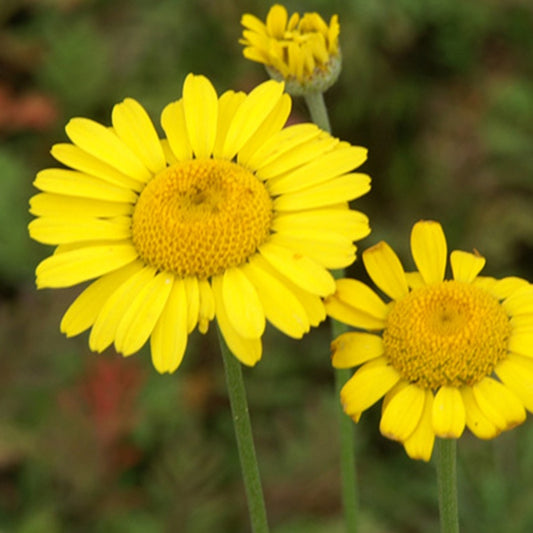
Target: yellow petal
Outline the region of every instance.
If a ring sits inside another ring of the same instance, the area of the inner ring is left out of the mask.
[[[259,127],[255,132],[241,148],[237,155],[237,160],[239,164],[246,168],[252,169],[249,162],[256,152],[264,145],[266,140],[270,138],[282,129],[290,115],[292,103],[290,96],[284,93],[270,113],[263,121]]]
[[[198,323],[198,328],[201,333],[206,333],[208,329],[209,323],[215,316],[215,302],[211,286],[207,280],[201,280],[198,282],[199,292],[199,300]]]
[[[197,277],[188,277],[184,279],[184,284],[186,293],[188,322],[187,327],[187,332],[189,333],[193,331],[197,324],[200,304],[200,297]]]
[[[185,80],[183,88],[183,98],[184,114],[188,135],[192,149],[197,158],[207,158],[211,156],[215,143],[218,119],[218,96],[212,84],[206,77],[189,74]]]
[[[522,423],[526,417],[526,412],[522,403],[513,392],[501,383],[489,377],[485,377],[484,379],[472,387],[474,396],[481,411],[490,422],[491,422],[501,431],[510,429]]]
[[[446,438],[459,438],[463,432],[466,423],[465,414],[465,409],[462,397],[460,392],[456,387],[442,386],[437,392],[433,401],[432,420],[433,429],[437,437]]]
[[[271,230],[279,232],[286,232],[294,234],[298,232],[312,234],[316,231],[322,231],[337,235],[344,235],[352,240],[358,240],[368,235],[370,230],[368,217],[360,212],[348,209],[332,208],[313,210],[293,213],[281,213],[276,215],[271,224]]]
[[[81,213],[88,217],[97,217],[106,218],[130,215],[133,211],[133,207],[130,203],[112,202],[87,198],[82,198],[51,193],[40,193],[33,196],[30,200],[30,213],[37,216],[69,216],[78,215]]]
[[[161,124],[166,135],[173,154],[178,161],[184,161],[192,158],[192,149],[187,130],[185,119],[183,100],[170,103],[166,106],[161,115]]]
[[[101,179],[111,184],[124,188],[133,190],[138,192],[142,190],[144,186],[142,182],[132,178],[121,172],[115,168],[81,149],[79,147],[69,143],[60,143],[54,145],[51,150],[52,156],[65,165],[81,172]]]
[[[355,259],[355,253],[356,249],[350,239],[335,234],[331,232],[324,231],[322,232],[317,232],[314,236],[302,234],[300,236],[286,232],[272,234],[270,238],[270,242],[306,256],[327,269],[340,269],[352,264]]]
[[[310,328],[309,320],[306,311],[294,293],[289,290],[285,284],[261,267],[259,262],[252,259],[244,268],[244,272],[253,284],[257,292],[263,307],[266,318],[276,327],[284,333],[294,338],[301,338]]]
[[[507,358],[499,363],[495,368],[495,372],[505,386],[515,394],[529,411],[533,413],[533,359],[513,354],[509,354]]]
[[[254,154],[250,156],[248,163],[249,167],[257,170],[258,176],[262,179],[266,178],[261,169],[283,156],[291,158],[291,154],[301,146],[318,137],[323,134],[317,125],[306,123],[287,126],[273,135],[262,144]],[[283,173],[285,170],[277,170],[271,175],[273,176]],[[294,165],[290,165],[286,170],[294,167]],[[308,156],[305,161],[309,160]]]
[[[73,242],[101,240],[123,240],[131,237],[131,221],[130,217],[122,217],[111,220],[105,220],[77,214],[69,216],[57,216],[43,217],[33,220],[28,226],[30,236],[35,240],[42,243],[54,245]]]
[[[391,390],[387,395],[388,398],[383,410],[380,423],[380,431],[382,435],[393,440],[404,442],[413,432],[420,422],[422,416],[425,400],[425,391],[415,385],[407,385],[407,386]]]
[[[118,324],[115,337],[115,346],[118,352],[126,356],[135,353],[145,344],[152,332],[165,306],[173,284],[174,275],[166,272],[162,272],[153,277],[137,294],[133,299]]]
[[[326,307],[328,306],[328,302],[335,299],[353,308],[353,309],[366,314],[380,321],[380,324],[384,325],[384,322],[389,312],[389,308],[373,290],[361,281],[355,279],[343,278],[336,281],[336,293],[326,300]]]
[[[331,346],[332,352],[332,366],[336,368],[351,368],[359,365],[383,355],[384,351],[384,347],[381,337],[371,334],[360,332],[348,332],[340,335],[332,341]]]
[[[466,425],[475,436],[481,439],[491,439],[498,435],[502,430],[488,418],[480,408],[471,387],[465,387],[461,389],[461,393],[465,407]]]
[[[533,286],[528,283],[527,285],[521,285],[509,295],[502,303],[502,305],[506,312],[511,316],[524,315],[533,314]]]
[[[404,270],[400,261],[396,254],[388,244],[382,241],[364,251],[362,255],[364,264],[367,271],[374,283],[386,294],[393,299],[397,300],[401,299],[407,295],[409,291]]]
[[[285,29],[287,25],[288,15],[287,11],[285,7],[279,4],[274,4],[271,8],[268,13],[266,20],[267,33],[276,39],[281,39],[284,37]]]
[[[89,345],[92,351],[101,352],[111,345],[115,339],[118,326],[132,303],[138,294],[150,281],[155,275],[156,269],[152,267],[146,267],[133,274],[120,285],[115,290],[109,297],[101,308],[91,330],[89,338]]]
[[[249,339],[259,338],[263,334],[265,326],[265,317],[262,305],[256,290],[241,268],[240,267],[226,269],[222,277],[222,293],[225,311],[232,326],[240,336]]]
[[[68,287],[87,280],[92,279],[122,267],[135,260],[138,256],[136,249],[129,243],[108,244],[87,246],[48,257],[37,266],[36,272],[38,288],[51,288]]]
[[[533,331],[514,331],[509,339],[508,350],[515,353],[529,357],[533,357]]]
[[[242,103],[237,110],[229,127],[226,137],[223,150],[223,157],[227,159],[232,159],[250,138],[255,134],[262,123],[277,105],[283,93],[284,84],[271,80],[261,84],[251,91]]]
[[[33,184],[37,188],[45,192],[78,197],[125,203],[135,203],[138,197],[134,191],[108,183],[98,178],[70,170],[54,168],[51,168],[40,171],[37,175]]]
[[[343,387],[340,394],[343,407],[345,412],[350,416],[357,415],[371,406],[384,396],[401,378],[400,374],[391,366],[388,363],[387,359],[383,357],[372,361],[362,366]]]
[[[254,167],[258,176],[264,180],[273,181],[286,174],[328,153],[340,144],[339,140],[322,131],[307,127],[303,124],[289,127],[264,142],[264,156],[255,160]],[[279,146],[269,145],[277,140]],[[289,133],[282,134],[288,129]]]
[[[411,459],[429,461],[431,457],[434,445],[435,437],[432,426],[433,395],[431,391],[424,390],[425,397],[424,406],[420,420],[417,426],[411,435],[405,440],[404,445],[405,451]]]
[[[486,261],[485,258],[476,253],[469,253],[456,250],[451,253],[450,258],[450,262],[454,279],[461,282],[470,283],[474,280],[484,267]]]
[[[59,329],[69,337],[77,335],[92,326],[105,302],[118,286],[144,267],[142,261],[135,261],[128,265],[103,276],[89,285],[74,301],[68,308],[63,317]]]
[[[447,249],[446,239],[441,226],[438,222],[430,221],[420,221],[413,226],[411,237],[411,247],[412,255],[416,265],[426,284],[442,282],[446,267]]]
[[[223,158],[223,148],[229,127],[237,110],[246,98],[246,94],[242,92],[227,91],[220,96],[219,101],[218,120],[216,138],[213,153],[214,158]]]
[[[367,150],[361,147],[341,144],[335,149],[288,173],[283,176],[269,182],[269,190],[273,195],[284,194],[298,191],[327,181],[335,177],[343,175],[360,166],[367,159]],[[360,176],[366,176],[364,175],[355,173],[351,175],[356,179]],[[366,184],[366,177],[363,178]]]
[[[274,210],[283,211],[293,211],[315,209],[313,208],[331,206],[343,202],[348,202],[366,194],[370,189],[370,180],[369,176],[362,174],[347,174],[294,193],[285,194],[276,198],[273,203]]]
[[[261,359],[262,351],[262,347],[261,338],[246,338],[240,335],[231,324],[224,306],[224,300],[222,287],[223,283],[222,276],[216,276],[212,278],[212,286],[216,310],[216,318],[221,334],[229,349],[241,363],[249,366],[253,366]]]
[[[321,296],[326,296],[334,292],[335,288],[335,283],[333,277],[326,269],[310,259],[288,249],[269,242],[267,242],[260,246],[259,251],[264,258],[277,270],[296,284],[303,289],[313,294]]]
[[[173,285],[163,310],[154,328],[150,339],[151,343],[151,352],[152,362],[154,366],[159,373],[172,373],[178,368],[182,361],[186,349],[188,337],[187,330],[187,303],[185,287],[182,279],[175,278]]]
[[[164,154],[156,131],[152,122],[144,108],[135,100],[131,98],[126,98],[123,102],[114,106],[112,113],[112,121],[114,129],[119,138],[130,148],[150,171],[155,174],[164,169],[166,165]]]
[[[138,181],[146,182],[152,177],[152,173],[148,170],[137,156],[112,130],[94,121],[84,118],[75,118],[70,120],[65,129],[72,142],[86,152],[115,168],[126,175]]]

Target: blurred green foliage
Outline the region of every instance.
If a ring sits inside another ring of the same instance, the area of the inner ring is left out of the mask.
[[[247,532],[249,527],[232,427],[215,335],[193,335],[183,367],[173,376],[158,376],[151,367],[147,350],[125,361],[110,351],[100,356],[89,354],[86,336],[68,340],[59,335],[58,320],[78,290],[35,292],[32,269],[50,250],[29,241],[26,234],[27,204],[34,173],[54,163],[48,153],[51,144],[66,140],[62,127],[71,116],[87,116],[108,124],[112,105],[129,95],[141,100],[157,123],[162,106],[175,98],[188,71],[208,75],[218,89],[249,89],[266,78],[262,66],[243,60],[239,43],[241,13],[248,12],[264,17],[270,5],[258,0],[112,0],[4,0],[0,5],[0,341],[0,533]],[[488,258],[486,274],[533,276],[533,62],[532,4],[528,0],[371,1],[310,0],[285,2],[290,11],[318,11],[325,17],[339,13],[344,66],[339,83],[326,94],[335,135],[370,149],[365,171],[373,177],[373,191],[356,206],[370,215],[373,232],[361,246],[365,247],[385,238],[408,260],[408,234],[415,220],[434,217],[443,223],[451,248],[477,249]],[[328,352],[329,333],[326,324],[297,344],[268,329],[263,362],[245,373],[270,518],[275,533],[341,533],[335,402]],[[533,428],[530,422],[488,444],[465,435],[459,445],[460,512],[464,531],[523,533],[533,530]],[[433,466],[409,461],[401,448],[378,435],[379,411],[373,408],[357,427],[362,530],[366,533],[429,533],[439,531]],[[294,104],[294,120],[307,120],[306,108],[298,99]],[[364,276],[358,261],[350,273]]]

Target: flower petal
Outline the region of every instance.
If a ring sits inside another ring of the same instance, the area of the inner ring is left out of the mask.
[[[229,319],[224,304],[223,287],[223,281],[222,276],[214,276],[211,281],[215,302],[217,322],[221,333],[229,349],[241,363],[249,366],[253,366],[261,359],[262,351],[262,347],[261,338],[246,338],[240,335],[234,328]]]
[[[51,288],[68,287],[97,277],[122,267],[135,260],[138,256],[136,249],[129,243],[123,243],[111,244],[107,243],[98,245],[88,246],[53,255],[43,260],[36,268],[37,288]]]
[[[524,422],[526,416],[526,412],[523,405],[514,393],[501,383],[489,377],[488,376],[472,387],[474,396],[481,411],[490,422],[491,422],[501,431],[510,429]]]
[[[232,326],[240,336],[249,339],[259,338],[263,334],[265,326],[265,317],[262,304],[258,296],[256,289],[240,267],[226,269],[222,277],[222,293],[225,311]]]
[[[477,253],[469,253],[462,251],[454,250],[450,256],[450,262],[454,279],[460,282],[470,283],[474,280],[484,267],[486,259]]]
[[[36,216],[69,216],[78,215],[81,213],[89,217],[98,217],[105,218],[131,215],[133,211],[133,207],[131,204],[122,202],[112,202],[87,198],[83,198],[52,193],[39,193],[30,198],[30,213]]]
[[[65,165],[81,172],[98,178],[117,186],[133,190],[138,192],[142,190],[144,186],[143,182],[139,181],[128,176],[115,168],[83,150],[77,146],[69,143],[60,143],[54,145],[51,150],[51,153],[54,158]]]
[[[425,401],[425,391],[415,385],[409,385],[393,389],[387,395],[387,400],[384,405],[380,423],[380,431],[382,435],[393,440],[404,442],[413,432],[421,420]]]
[[[397,300],[401,299],[407,295],[409,291],[404,269],[397,255],[388,244],[382,241],[364,251],[362,255],[365,267],[369,275],[375,284],[386,294],[393,299]]]
[[[276,245],[270,242],[267,242],[259,247],[259,252],[273,267],[300,287],[305,290],[313,294],[321,296],[326,296],[334,292],[335,288],[335,283],[333,278],[329,272],[323,267],[309,258],[286,248]]]
[[[111,345],[115,339],[117,328],[128,309],[138,294],[150,281],[156,275],[156,269],[153,267],[146,267],[131,276],[120,285],[116,289],[109,297],[101,308],[91,330],[89,338],[89,345],[92,351],[101,352]]]
[[[242,103],[237,110],[229,127],[226,137],[223,150],[223,157],[227,159],[232,159],[244,145],[256,132],[263,122],[277,105],[283,93],[284,84],[271,80],[261,84],[251,91]]]
[[[443,281],[446,266],[447,250],[446,239],[442,227],[438,222],[430,221],[420,221],[413,226],[411,237],[411,248],[413,259],[426,284],[437,283]]]
[[[85,118],[74,118],[69,121],[65,128],[67,134],[73,143],[86,152],[117,169],[124,174],[138,181],[145,183],[152,177],[152,173],[147,169],[136,154],[110,129],[92,120]]]
[[[513,354],[509,354],[507,358],[499,363],[495,368],[495,372],[505,386],[515,394],[529,411],[533,413],[533,359]]]
[[[296,338],[301,338],[310,328],[309,319],[303,306],[294,293],[289,290],[285,284],[261,267],[260,263],[252,259],[244,268],[244,272],[253,284],[257,292],[265,313],[266,318],[276,327],[289,336]]]
[[[183,105],[185,121],[188,135],[193,152],[197,158],[207,158],[211,156],[215,143],[218,119],[218,96],[212,84],[206,77],[189,74],[186,78],[183,87]]]
[[[161,116],[161,124],[167,137],[168,143],[173,154],[178,161],[185,161],[191,159],[192,155],[192,150],[191,143],[189,139],[185,117],[183,99],[169,104],[163,110]]]
[[[246,98],[246,94],[243,92],[227,91],[220,96],[219,101],[218,119],[216,139],[213,151],[213,157],[222,159],[224,154],[223,149],[229,127],[237,110]]]
[[[178,368],[182,361],[186,349],[188,337],[187,330],[187,303],[185,287],[182,279],[176,278],[173,284],[165,306],[153,330],[151,337],[151,353],[153,365],[159,373],[172,373]]]
[[[390,365],[385,357],[383,357],[365,364],[357,371],[343,387],[340,394],[342,404],[345,412],[350,416],[357,416],[363,411],[367,409],[380,399],[401,379],[401,375]]]
[[[215,302],[213,292],[211,286],[207,280],[199,280],[198,284],[199,292],[198,328],[201,333],[205,334],[208,330],[209,323],[215,316]]]
[[[340,335],[331,342],[332,356],[332,366],[336,368],[352,368],[368,361],[383,356],[384,348],[381,337],[367,333],[359,332],[348,332]]]
[[[428,462],[431,457],[435,440],[435,434],[432,427],[433,393],[429,390],[424,390],[425,397],[423,409],[418,425],[408,438],[403,443],[406,452],[411,459],[422,460]]]
[[[164,154],[156,131],[152,122],[144,108],[135,100],[131,98],[126,98],[122,103],[115,105],[112,111],[112,121],[114,130],[118,136],[136,155],[154,175],[164,169],[166,165]]]
[[[508,350],[515,353],[529,357],[533,357],[533,331],[514,331],[509,339]]]
[[[506,297],[502,303],[502,305],[506,312],[511,316],[533,314],[533,285],[529,284],[523,285],[518,283],[519,286],[510,294]]]
[[[466,425],[475,436],[481,439],[492,439],[502,431],[498,426],[494,424],[492,420],[488,418],[480,408],[471,387],[465,387],[461,389],[461,393],[465,407]]]
[[[70,337],[75,336],[91,327],[96,319],[101,308],[105,302],[118,286],[122,284],[134,274],[142,269],[144,265],[141,261],[134,261],[128,265],[103,276],[92,283],[82,292],[78,296],[65,312],[60,325],[60,331]]]
[[[174,280],[174,275],[166,272],[161,272],[151,279],[137,294],[133,299],[118,324],[115,337],[115,346],[118,352],[126,356],[137,352],[147,341],[160,317],[168,299]]]
[[[464,403],[460,392],[457,388],[449,386],[442,386],[437,392],[434,399],[432,411],[432,425],[436,436],[443,438],[459,438],[463,432],[466,424]]]

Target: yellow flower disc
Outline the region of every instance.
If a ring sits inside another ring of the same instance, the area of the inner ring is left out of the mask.
[[[147,263],[163,271],[173,272],[181,277],[193,276],[202,279],[222,273],[227,269],[244,263],[257,249],[269,234],[272,216],[272,201],[262,182],[251,173],[237,164],[227,161],[208,159],[197,159],[178,163],[164,170],[148,183],[138,199],[133,215],[132,240],[141,258]]]
[[[509,318],[496,298],[471,284],[454,281],[445,281],[441,283],[413,290],[409,295],[393,304],[383,335],[386,356],[406,380],[426,389],[436,389],[442,386],[460,387],[464,385],[472,385],[491,374],[497,363],[506,358],[508,353],[508,342],[511,332]]]

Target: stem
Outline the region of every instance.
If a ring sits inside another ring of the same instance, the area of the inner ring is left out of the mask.
[[[331,128],[327,109],[324,100],[323,93],[319,92],[311,92],[304,95],[305,102],[309,110],[312,121],[323,130],[331,134]]]
[[[346,531],[350,533],[356,533],[358,529],[358,498],[355,457],[355,427],[352,421],[344,412],[340,402],[340,391],[351,376],[351,371],[347,369],[335,369],[335,391],[339,423],[340,447],[341,489]],[[327,109],[322,92],[313,92],[305,94],[304,98],[313,122],[326,132],[331,133],[331,128]],[[331,324],[332,339],[349,330],[345,324],[332,319]],[[344,276],[344,270],[338,270],[333,273],[337,279]]]
[[[441,533],[459,533],[458,507],[457,498],[456,450],[456,439],[442,439],[438,438],[436,443],[437,447],[437,471],[439,498],[439,509],[440,515]]]
[[[246,493],[251,524],[253,533],[268,533],[269,530],[260,475],[254,445],[241,365],[229,350],[219,331],[219,341],[226,374],[226,380],[239,454],[242,473]]]

